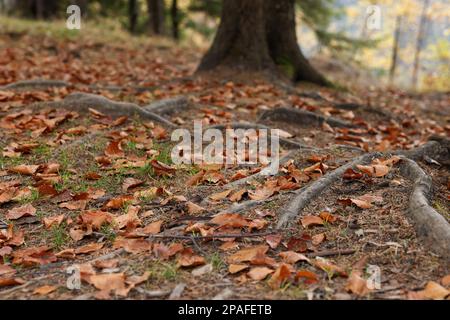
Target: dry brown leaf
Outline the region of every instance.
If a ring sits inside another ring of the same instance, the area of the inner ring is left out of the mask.
[[[180,257],[178,258],[177,265],[180,267],[194,267],[196,266],[205,264],[206,262],[204,258],[200,256],[194,254],[191,248],[187,248],[180,252]]]
[[[247,191],[246,189],[242,189],[236,192],[235,192],[229,196],[229,200],[233,202],[237,202],[241,200],[245,193],[247,193]]]
[[[143,184],[144,182],[141,180],[133,178],[130,177],[125,179],[122,185],[122,191],[127,193],[130,188],[134,188]]]
[[[228,257],[228,262],[231,263],[237,263],[251,261],[256,258],[259,254],[261,254],[265,255],[269,248],[267,245],[258,245],[260,246],[256,246],[242,249],[232,255]]]
[[[266,242],[272,249],[276,249],[280,243],[282,239],[282,235],[280,234],[275,234],[271,235],[267,235],[265,238]]]
[[[40,167],[39,165],[19,165],[9,169],[10,172],[16,173],[24,175],[34,175]]]
[[[344,277],[348,277],[346,271],[342,268],[334,264],[330,261],[324,258],[320,257],[316,257],[316,259],[315,260],[311,260],[312,264],[326,272],[329,276],[330,277],[332,277],[336,275]]]
[[[152,160],[150,163],[156,175],[161,176],[172,176],[176,171],[176,169],[161,162],[156,160]]]
[[[311,226],[319,226],[324,224],[324,222],[321,218],[317,216],[313,216],[309,215],[310,216],[306,216],[301,219],[301,223],[304,228],[307,228]]]
[[[77,201],[72,201],[61,203],[59,205],[60,208],[66,208],[66,209],[74,211],[75,210],[83,210],[85,209],[87,204],[87,200],[75,200]]]
[[[8,212],[4,216],[9,220],[16,220],[22,217],[33,216],[35,216],[37,210],[30,204],[27,204],[22,206],[13,208],[7,211]]]
[[[104,206],[104,208],[109,209],[119,209],[125,206],[125,204],[126,204],[134,200],[134,197],[129,195],[122,195],[108,201]]]
[[[152,243],[144,239],[135,239],[117,238],[114,242],[113,247],[116,248],[121,248],[125,249],[125,251],[129,253],[136,254],[146,252],[151,252],[152,248]]]
[[[317,246],[322,243],[325,239],[326,238],[325,233],[322,233],[312,236],[312,244],[315,246]]]
[[[117,140],[109,143],[104,152],[107,157],[114,158],[123,157],[126,155],[125,154],[122,149],[121,144],[121,140]]]
[[[275,272],[269,280],[268,283],[271,288],[275,290],[280,288],[280,286],[288,280],[291,274],[291,272],[289,266],[283,263],[276,269],[276,271]]]
[[[422,299],[441,300],[445,299],[450,295],[450,291],[437,283],[433,281],[429,281],[423,290],[416,292],[417,296]]]
[[[310,262],[310,259],[305,256],[305,255],[292,251],[287,251],[279,253],[279,256],[287,263],[292,265],[299,261],[303,261]]]
[[[188,213],[191,214],[197,214],[206,210],[206,209],[190,201],[189,200],[186,204]]]
[[[228,195],[234,190],[230,189],[229,190],[225,190],[225,191],[213,194],[210,196],[209,197],[211,200],[216,201],[220,201],[228,197]]]
[[[248,268],[249,268],[249,266],[245,264],[230,264],[228,268],[229,273],[234,274],[244,270]]]
[[[221,227],[241,228],[249,225],[249,223],[242,215],[238,214],[224,213],[225,214],[220,214],[216,216],[210,220],[210,223],[218,225]]]
[[[300,270],[296,273],[295,277],[295,281],[300,282],[298,281],[303,280],[303,283],[308,284],[318,283],[318,277],[315,273],[308,270]]]
[[[273,273],[275,271],[271,269],[266,267],[255,267],[251,269],[247,274],[251,279],[256,281],[260,281],[266,278],[268,275]]]
[[[34,290],[33,293],[34,294],[43,295],[47,295],[57,290],[58,288],[57,286],[45,285],[40,287],[39,287]]]
[[[104,244],[102,243],[91,243],[75,249],[75,254],[86,254],[94,252],[99,250],[103,248]]]

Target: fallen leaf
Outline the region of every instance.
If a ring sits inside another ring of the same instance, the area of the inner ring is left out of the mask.
[[[9,169],[10,172],[16,173],[24,175],[33,175],[36,173],[40,166],[38,165],[19,165]]]
[[[286,251],[284,252],[279,253],[279,255],[285,262],[293,265],[294,264],[299,261],[304,261],[308,262],[311,260],[304,255],[293,251]]]
[[[197,214],[206,210],[206,209],[192,202],[188,201],[186,204],[187,210],[189,214]]]
[[[215,224],[221,227],[225,227],[223,226],[234,228],[240,228],[245,227],[249,225],[249,223],[242,215],[238,214],[224,213],[225,214],[220,214],[216,216],[210,220],[210,223]]]
[[[423,290],[416,292],[416,293],[419,297],[423,299],[440,300],[446,299],[450,294],[450,291],[437,283],[433,281],[429,281]]]
[[[39,287],[34,290],[33,293],[34,294],[43,295],[47,295],[57,290],[58,288],[57,286],[45,285],[40,287]]]
[[[157,176],[172,176],[176,171],[176,169],[169,166],[161,162],[156,160],[152,160],[150,163]]]
[[[228,270],[231,274],[235,274],[248,268],[249,268],[249,266],[245,264],[230,264],[228,268]]]
[[[114,242],[113,247],[116,248],[121,248],[125,249],[125,251],[129,253],[136,254],[146,252],[150,252],[152,249],[152,243],[144,239],[133,239],[117,238]]]
[[[109,143],[104,152],[107,157],[114,158],[123,157],[126,155],[125,154],[122,149],[121,144],[121,140],[117,140]]]
[[[317,216],[313,216],[309,215],[310,216],[306,216],[301,219],[301,223],[304,228],[307,228],[311,226],[323,225],[324,223],[325,222],[321,218]]]
[[[75,249],[75,254],[86,254],[94,252],[99,250],[103,248],[104,244],[102,243],[91,243]]]
[[[265,254],[269,249],[270,248],[266,245],[258,245],[260,246],[256,246],[242,249],[232,255],[228,257],[228,262],[231,263],[238,263],[243,262],[250,261],[254,259],[259,255],[257,254]]]
[[[344,269],[334,264],[328,260],[324,258],[320,257],[316,257],[316,259],[312,260],[312,264],[326,272],[329,276],[330,277],[332,277],[336,275],[344,277],[347,277],[347,274]]]
[[[206,262],[204,258],[193,253],[192,249],[188,248],[186,248],[180,253],[180,257],[178,258],[177,265],[180,267],[192,267],[205,264]]]
[[[11,261],[15,264],[21,264],[25,266],[29,266],[37,264],[39,265],[43,265],[54,262],[58,259],[51,251],[47,246],[42,246],[40,247],[35,247],[18,250],[12,253],[13,260]]]
[[[319,216],[323,221],[329,223],[333,223],[337,221],[337,217],[333,215],[327,211],[324,211],[320,213]]]
[[[76,201],[72,201],[60,203],[59,206],[61,208],[65,208],[69,210],[75,211],[76,210],[83,210],[85,209],[87,204],[87,200],[78,200]]]
[[[282,263],[276,270],[275,272],[269,280],[268,283],[271,288],[275,290],[280,288],[280,287],[285,281],[289,279],[291,273],[290,269],[287,264]]]
[[[127,192],[130,188],[134,188],[143,184],[144,182],[141,180],[133,178],[126,178],[123,183],[122,186],[122,190],[123,192]]]
[[[134,200],[134,197],[129,195],[123,195],[114,198],[108,201],[104,206],[104,208],[109,209],[119,209],[125,206],[125,204]]]
[[[298,282],[303,279],[303,283],[308,284],[318,283],[318,277],[315,273],[308,270],[300,270],[296,273],[295,277],[295,281]]]
[[[35,216],[37,210],[30,204],[28,204],[8,210],[6,214],[5,215],[6,218],[10,220],[14,220],[18,219],[22,217],[33,216]]]
[[[251,269],[247,274],[251,279],[256,281],[260,281],[266,278],[268,275],[273,273],[275,271],[271,269],[266,267],[255,267]]]
[[[280,234],[268,235],[265,238],[266,242],[272,249],[276,249],[280,243],[282,239],[282,235]]]
[[[317,246],[322,243],[325,239],[326,238],[325,233],[322,233],[312,236],[312,244],[315,246]]]
[[[228,195],[234,190],[230,189],[222,192],[212,194],[209,198],[214,201],[220,201],[228,197]]]

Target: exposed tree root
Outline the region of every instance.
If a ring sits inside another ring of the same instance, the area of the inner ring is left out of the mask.
[[[173,113],[177,111],[184,110],[189,107],[189,101],[185,96],[176,97],[167,99],[160,100],[143,107],[146,111],[158,114],[169,114]]]
[[[218,215],[226,213],[240,213],[258,206],[274,200],[273,196],[272,198],[261,200],[250,200],[237,204],[236,203],[229,207],[223,210],[216,214]]]
[[[269,120],[289,122],[291,123],[298,124],[313,126],[320,126],[324,123],[328,123],[330,126],[339,127],[355,127],[355,125],[339,119],[331,117],[325,117],[321,115],[311,112],[305,110],[297,109],[289,107],[281,107],[266,111],[259,118],[258,122],[265,120]]]
[[[117,102],[110,100],[102,96],[92,94],[80,93],[74,93],[67,96],[64,100],[60,101],[45,103],[38,103],[37,107],[46,106],[56,108],[63,108],[69,110],[80,112],[87,112],[91,109],[94,109],[107,115],[115,117],[122,116],[132,116],[136,115],[145,120],[156,121],[169,127],[172,128],[178,127],[175,124],[164,118],[154,113],[145,110],[133,103]]]
[[[219,124],[210,126],[205,129],[215,129],[224,130],[228,128],[235,129],[257,129],[255,130],[262,129],[270,130],[272,129],[262,124],[252,123],[239,123],[236,122],[228,124]],[[300,149],[316,150],[314,151],[320,150],[319,148],[311,147],[296,141],[281,137],[279,137],[280,144],[286,147],[291,147]]]
[[[352,168],[358,164],[362,164],[369,163],[372,159],[378,155],[378,153],[370,153],[359,157],[353,161],[336,169],[317,180],[310,185],[295,192],[295,196],[292,200],[282,211],[283,213],[279,219],[277,226],[278,230],[285,227],[291,222],[294,221],[304,207],[305,207],[322,192],[342,177],[344,173],[347,169]]]
[[[422,160],[426,157],[430,157],[436,160],[441,160],[449,159],[449,152],[448,148],[442,143],[438,141],[428,141],[427,143],[421,146],[411,150],[406,150],[396,151],[395,154],[401,155],[413,160]]]
[[[71,86],[71,84],[67,82],[59,80],[50,80],[40,79],[36,79],[34,80],[28,80],[18,81],[4,86],[0,86],[1,91],[2,90],[18,90],[41,89],[46,89],[54,87],[67,87]]]
[[[376,108],[369,106],[356,103],[332,103],[333,107],[337,109],[347,110],[352,111],[363,111],[374,114],[378,115],[387,119],[395,119],[396,117],[392,114],[391,113],[378,108]]]
[[[402,174],[414,183],[413,190],[409,200],[409,208],[408,213],[412,220],[419,237],[422,237],[427,245],[434,251],[450,261],[450,225],[443,216],[438,213],[429,203],[428,199],[432,190],[432,178],[426,174],[415,161],[403,157],[400,168]]]

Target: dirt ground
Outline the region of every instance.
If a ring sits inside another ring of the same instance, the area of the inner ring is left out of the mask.
[[[450,94],[411,94],[395,90],[361,88],[348,90],[317,87],[299,84],[289,92],[277,83],[252,74],[232,79],[221,73],[192,75],[203,52],[146,40],[107,42],[98,37],[60,38],[25,32],[7,32],[0,33],[0,86],[31,79],[63,80],[71,85],[58,87],[0,88],[0,256],[0,299],[209,299],[213,297],[228,299],[397,299],[449,298],[449,262],[431,250],[417,235],[407,209],[413,186],[400,172],[398,163],[386,166],[387,173],[377,177],[355,170],[355,177],[339,179],[310,202],[286,228],[276,229],[278,220],[299,189],[306,188],[326,174],[367,152],[385,152],[375,159],[390,159],[389,151],[415,148],[426,143],[431,135],[448,137],[450,132]],[[302,149],[273,177],[252,179],[237,188],[228,188],[227,182],[251,175],[259,169],[238,166],[220,167],[171,164],[171,128],[133,116],[113,119],[97,111],[81,112],[42,106],[41,102],[60,101],[70,94],[78,91],[101,95],[115,101],[127,101],[143,106],[165,98],[186,96],[190,105],[165,117],[180,127],[191,128],[193,120],[201,120],[204,126],[237,122],[256,122],[263,111],[286,106],[334,117],[355,125],[348,128],[297,124],[270,120],[262,124],[284,130],[292,140],[313,148]],[[417,162],[432,179],[434,191],[431,200],[432,207],[449,222],[450,186],[448,163],[429,158]],[[234,204],[259,199],[259,204],[235,214],[226,214]],[[381,285],[370,290],[365,287],[375,269]],[[338,103],[356,103],[369,107],[350,110],[338,108]],[[81,287],[72,291],[74,265],[79,272]],[[305,93],[318,93],[322,99],[306,97]]]

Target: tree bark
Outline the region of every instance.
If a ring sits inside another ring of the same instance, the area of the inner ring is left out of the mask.
[[[423,4],[420,20],[419,27],[416,44],[416,48],[414,58],[414,60],[412,78],[412,88],[415,89],[417,88],[418,76],[420,65],[420,56],[423,44],[424,37],[425,33],[425,27],[427,19],[426,14],[427,8],[428,10],[429,0],[425,0]]]
[[[135,33],[138,19],[139,11],[137,0],[129,0],[128,6],[129,12],[129,29],[130,33]]]
[[[179,19],[178,4],[177,0],[172,0],[171,11],[172,31],[172,35],[174,39],[178,40],[179,38]]]
[[[295,27],[295,0],[223,0],[221,22],[211,48],[204,57],[199,66],[198,71],[210,70],[220,66],[243,70],[268,70],[272,72],[279,72],[277,66],[288,68],[288,75],[295,81],[307,81],[327,86],[329,82],[312,67],[302,53],[298,44]]]
[[[396,23],[395,30],[393,47],[391,65],[389,75],[389,80],[390,84],[393,84],[397,65],[398,55],[398,51],[399,43],[401,28],[402,20],[402,16],[398,15],[396,19]]]
[[[165,9],[164,0],[147,0],[148,11],[149,15],[150,28],[152,33],[158,35],[159,35],[163,34],[165,30],[164,25],[164,17]]]

